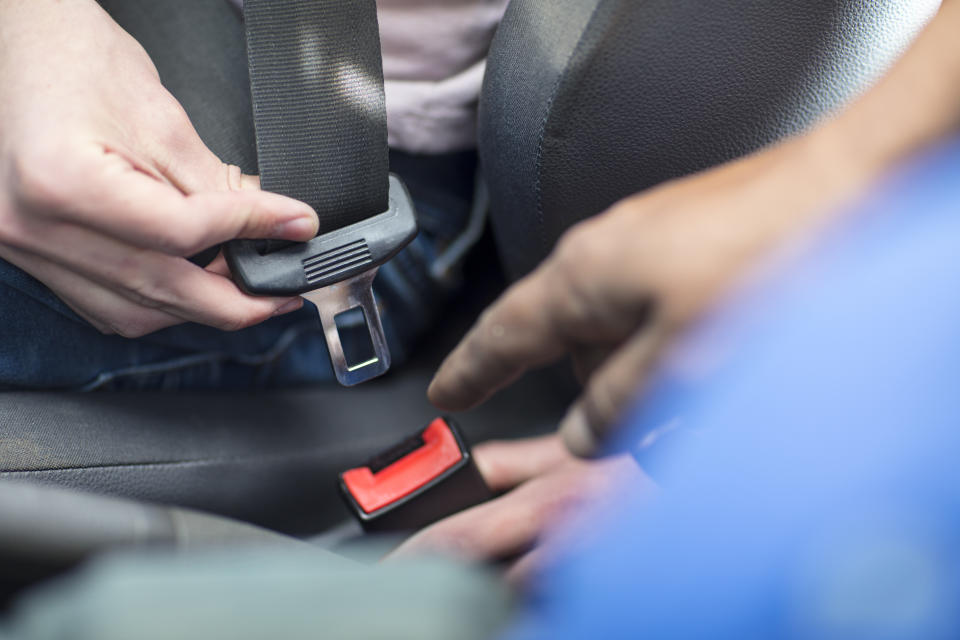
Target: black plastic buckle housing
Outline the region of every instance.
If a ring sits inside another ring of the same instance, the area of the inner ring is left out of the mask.
[[[296,244],[262,255],[255,240],[234,240],[225,246],[225,255],[231,270],[239,285],[246,293],[265,296],[287,296],[300,295],[335,284],[376,268],[392,258],[416,236],[418,229],[411,197],[402,181],[392,173],[389,179],[389,209],[383,213],[343,228],[319,236],[308,242]]]

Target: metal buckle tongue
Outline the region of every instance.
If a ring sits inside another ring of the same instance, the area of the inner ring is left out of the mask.
[[[410,195],[398,177],[390,175],[389,206],[387,211],[349,226],[325,233],[308,242],[289,246],[270,253],[260,253],[254,241],[238,240],[228,243],[225,253],[232,272],[239,285],[250,294],[277,296],[301,295],[317,306],[337,379],[343,385],[352,386],[369,380],[389,370],[391,360],[382,325],[371,287],[379,267],[395,255],[414,238],[417,232],[417,224]],[[364,312],[373,350],[373,358],[353,365],[347,362],[336,321],[338,315],[359,308]]]
[[[303,297],[313,303],[317,308],[329,351],[334,371],[339,382],[345,386],[354,386],[372,379],[383,374],[390,368],[391,358],[378,309],[373,296],[372,283],[379,269],[377,267],[359,275],[321,289],[306,293]],[[363,362],[352,364],[347,362],[336,320],[338,315],[358,308],[362,309],[365,317],[373,349],[373,358]]]

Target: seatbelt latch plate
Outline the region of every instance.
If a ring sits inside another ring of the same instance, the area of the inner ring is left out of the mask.
[[[239,240],[229,243],[225,252],[229,266],[240,287],[251,295],[284,296],[302,295],[317,306],[336,375],[342,385],[352,386],[386,373],[390,366],[390,355],[371,287],[379,267],[397,254],[416,236],[418,229],[412,200],[405,186],[397,176],[389,175],[389,207],[387,211],[356,223],[321,235],[308,242],[296,244],[264,254],[253,240]],[[336,315],[361,307],[366,319],[374,355],[369,361],[353,365],[347,364],[336,323]]]

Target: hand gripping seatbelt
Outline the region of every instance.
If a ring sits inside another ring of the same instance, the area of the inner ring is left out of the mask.
[[[338,381],[349,387],[387,372],[391,358],[371,286],[379,266],[397,254],[418,233],[412,203],[403,183],[389,172],[389,164],[381,50],[375,0],[246,0],[244,10],[261,188],[301,200],[313,206],[319,217],[319,235],[310,242],[277,247],[273,244],[241,239],[228,244],[225,254],[238,284],[250,294],[275,296],[302,295],[316,305]],[[373,348],[373,357],[361,363],[347,363],[336,322],[336,316],[357,308],[363,309]]]

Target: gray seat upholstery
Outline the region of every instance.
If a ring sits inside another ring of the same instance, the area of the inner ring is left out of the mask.
[[[512,276],[523,275],[545,257],[561,234],[578,221],[600,212],[621,198],[669,180],[736,158],[801,130],[861,92],[894,60],[940,4],[937,0],[725,0],[721,2],[695,0],[514,0],[496,37],[481,104],[481,157],[491,193],[493,222],[501,254]]]

